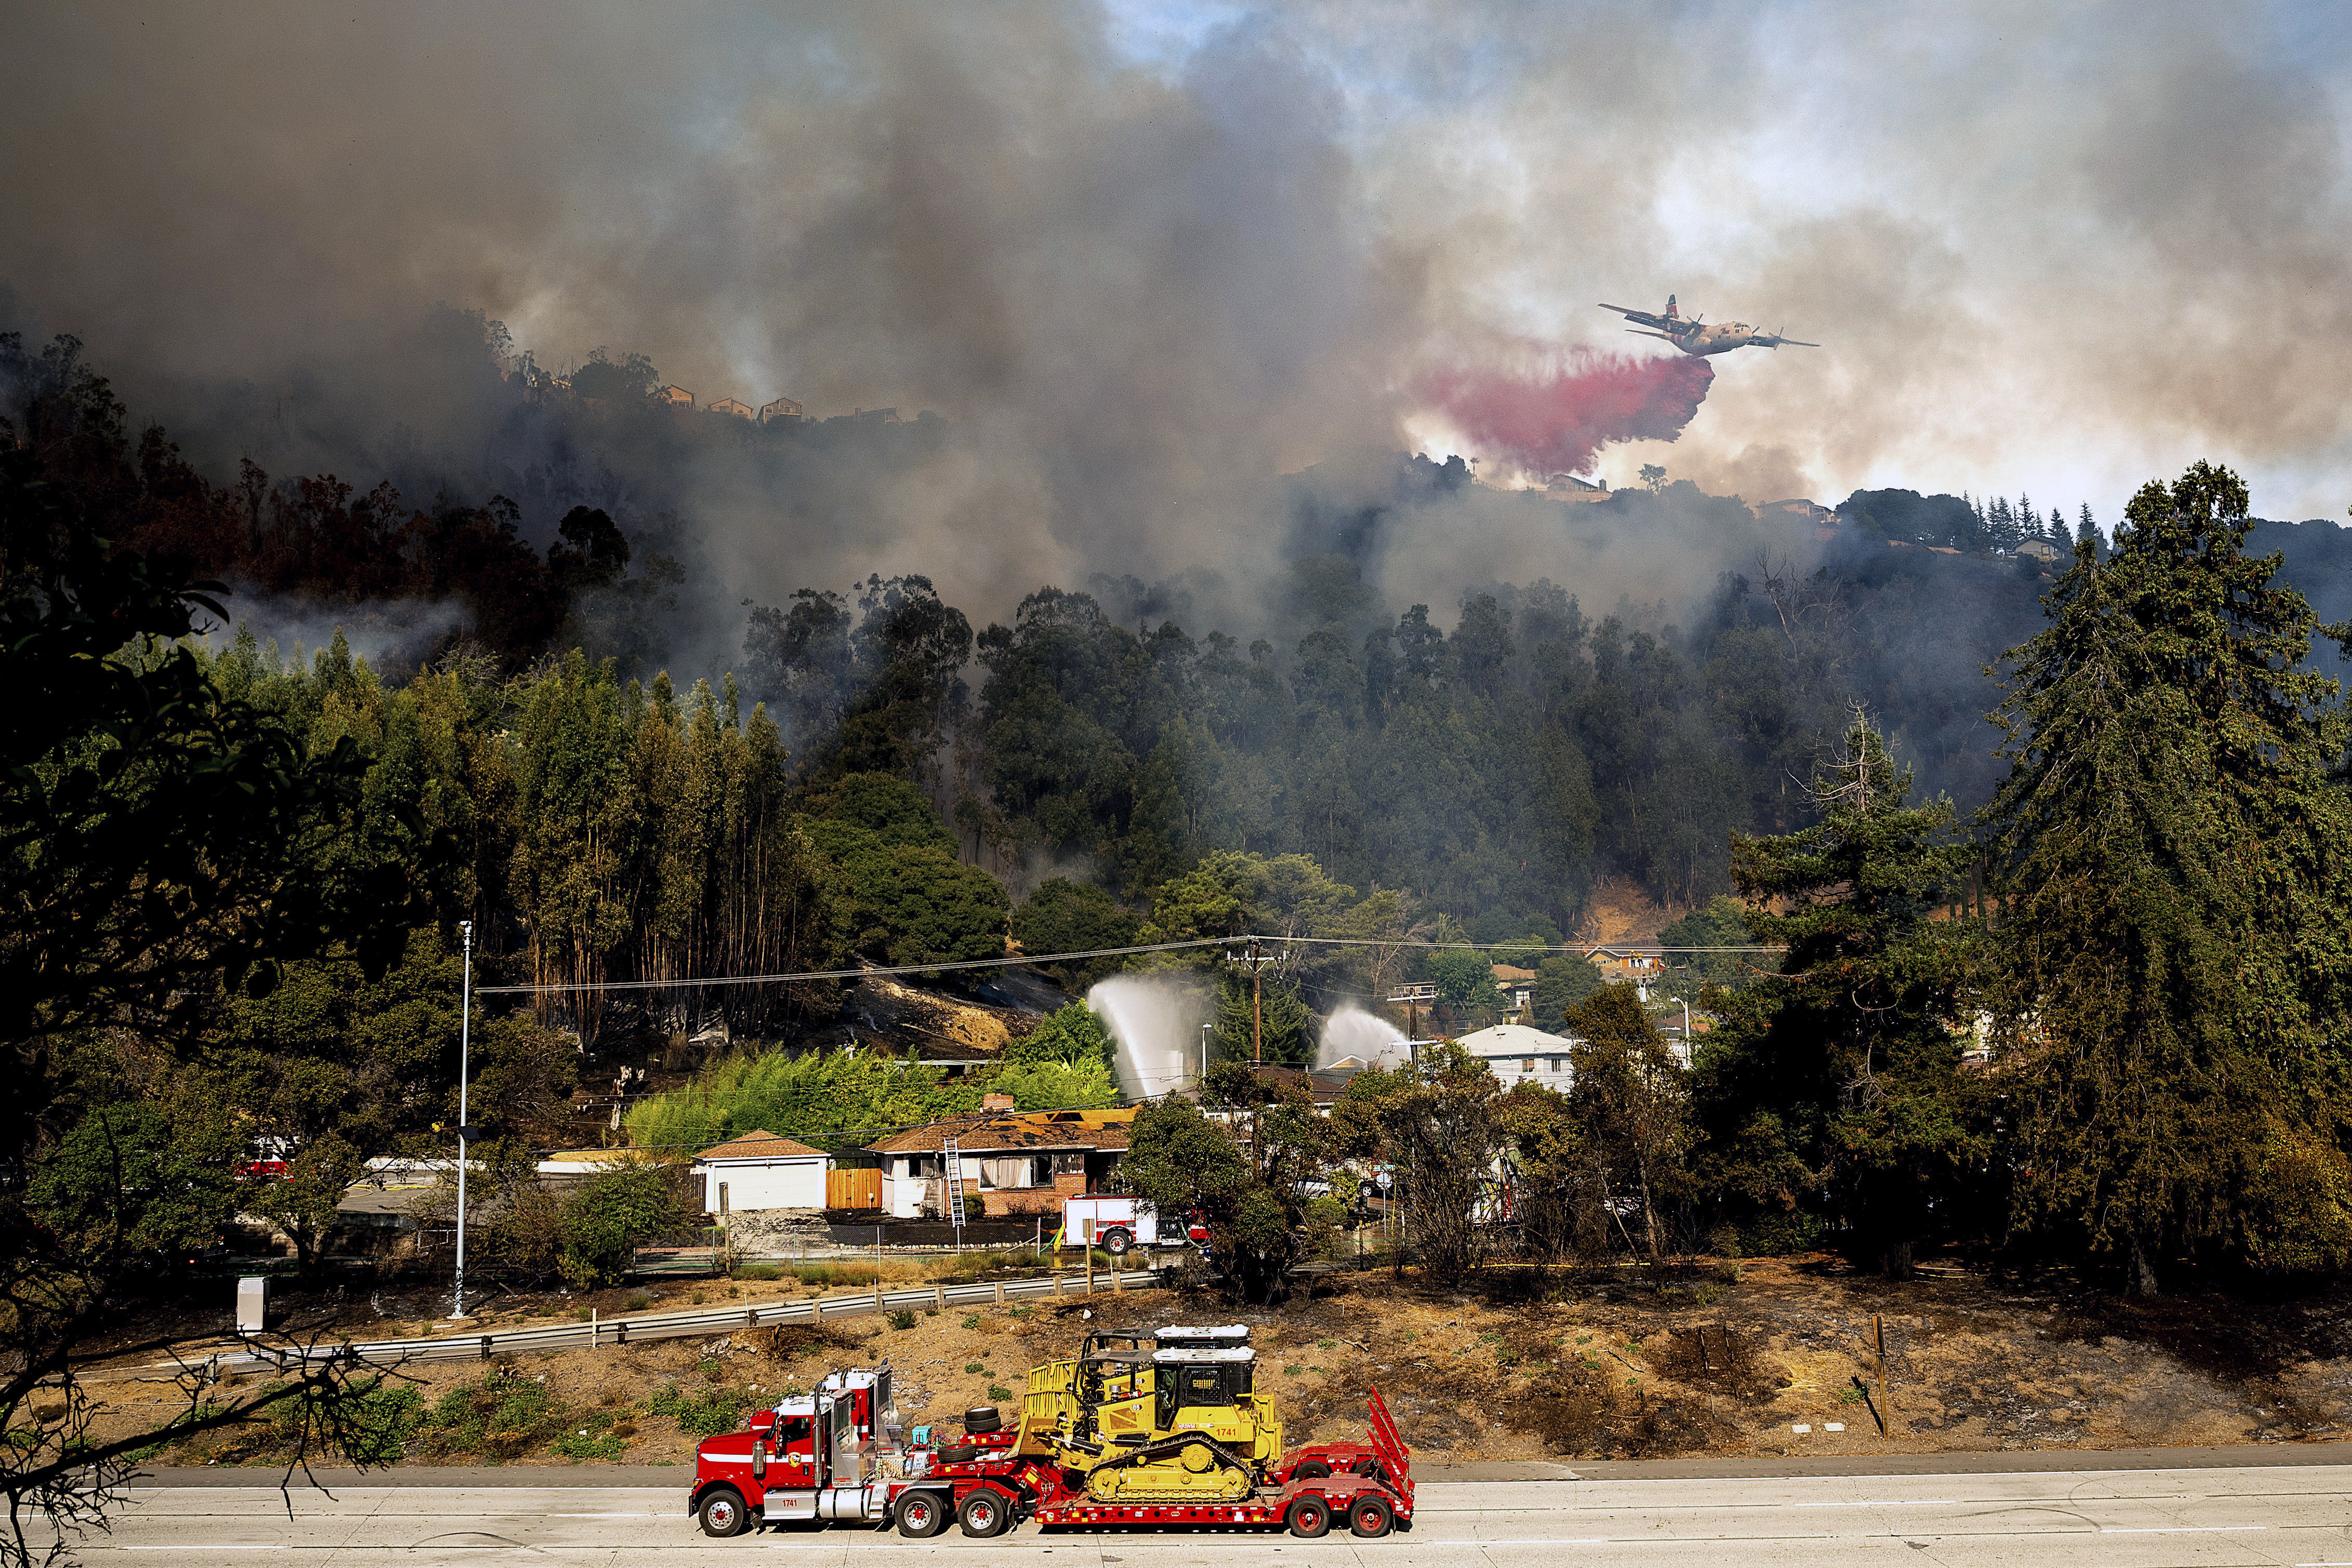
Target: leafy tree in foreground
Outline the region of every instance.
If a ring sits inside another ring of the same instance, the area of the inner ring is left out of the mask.
[[[1410,1241],[1430,1280],[1447,1285],[1462,1279],[1482,1260],[1493,1237],[1483,1210],[1489,1179],[1505,1137],[1500,1085],[1486,1064],[1449,1040],[1422,1048],[1416,1067],[1369,1070],[1354,1077],[1331,1115],[1339,1147],[1353,1158],[1383,1160],[1401,1169]]]
[[[1954,811],[1947,801],[1909,805],[1910,775],[1895,768],[1878,732],[1857,720],[1843,753],[1813,780],[1820,822],[1789,836],[1734,839],[1733,871],[1758,941],[1788,945],[1783,973],[1760,977],[1732,1000],[1725,1026],[1708,1037],[1696,1059],[1699,1114],[1706,1137],[1699,1168],[1705,1184],[1736,1213],[1784,1213],[1816,1205],[1846,1222],[1855,1244],[1899,1275],[1940,1208],[1984,1188],[1987,1151],[1960,1072],[1958,963],[1949,928],[1928,923],[1973,851],[1949,837]]]
[[[0,1036],[8,1070],[0,1139],[24,1177],[0,1186],[0,1330],[6,1336],[0,1363],[0,1488],[10,1506],[0,1561],[30,1561],[42,1519],[62,1549],[68,1532],[102,1525],[141,1440],[90,1441],[74,1348],[154,1273],[155,1250],[200,1230],[218,1193],[211,1178],[157,1184],[156,1111],[107,1103],[85,1065],[101,1031],[135,1041],[163,1065],[193,1038],[223,984],[266,994],[284,962],[315,956],[338,937],[379,973],[404,936],[408,897],[400,877],[332,866],[324,848],[356,830],[360,767],[348,743],[312,756],[272,717],[223,694],[183,646],[196,608],[214,608],[179,573],[135,553],[117,554],[58,490],[33,479],[30,453],[0,452],[0,670],[12,707],[0,736]],[[341,1407],[348,1369],[300,1374],[277,1391],[213,1398],[192,1387],[183,1428],[191,1432],[244,1418],[261,1404],[299,1398],[306,1420]],[[211,1147],[208,1134],[174,1139],[163,1172]]]
[[[1119,1175],[1128,1190],[1150,1200],[1163,1216],[1200,1214],[1210,1231],[1210,1253],[1238,1294],[1251,1304],[1270,1304],[1286,1293],[1288,1269],[1300,1254],[1311,1203],[1307,1188],[1322,1175],[1328,1128],[1301,1092],[1273,1089],[1238,1064],[1222,1063],[1213,1069],[1208,1086],[1210,1103],[1230,1110],[1249,1110],[1256,1150],[1255,1163],[1228,1126],[1211,1120],[1190,1100],[1173,1098],[1150,1102],[1138,1112]]]
[[[2050,626],[2011,655],[2001,723],[2011,772],[1988,813],[2002,868],[2000,974],[2014,1027],[2001,1066],[2019,1091],[2018,1226],[2121,1261],[2133,1291],[2154,1291],[2158,1260],[2187,1252],[2273,1268],[2340,1268],[2352,1259],[2352,1068],[2345,1037],[2352,809],[2328,771],[2345,756],[2348,727],[2335,681],[2305,668],[2316,620],[2302,595],[2273,582],[2279,557],[2247,558],[2248,495],[2233,473],[2199,462],[2169,488],[2151,482],[2132,500],[2107,563],[2084,549],[2048,596]]]
[[[598,1173],[564,1204],[560,1268],[565,1279],[577,1289],[591,1289],[617,1285],[627,1273],[636,1244],[674,1228],[683,1218],[669,1172],[655,1164],[639,1163]]]
[[[1566,1103],[1591,1179],[1590,1190],[1604,1197],[1613,1216],[1621,1202],[1637,1205],[1643,1226],[1642,1247],[1654,1261],[1666,1250],[1661,1207],[1681,1207],[1691,1196],[1692,1184],[1685,1158],[1693,1140],[1686,1072],[1673,1057],[1630,984],[1607,986],[1566,1011],[1565,1023],[1578,1043],[1570,1054],[1574,1075]]]

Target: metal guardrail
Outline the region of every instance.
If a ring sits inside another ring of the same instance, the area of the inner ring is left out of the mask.
[[[1057,1272],[1052,1276],[890,1289],[882,1289],[791,1302],[776,1301],[489,1332],[283,1349],[247,1342],[246,1348],[214,1358],[218,1371],[289,1370],[308,1363],[345,1358],[373,1363],[491,1357],[498,1354],[598,1348],[797,1322],[808,1323],[899,1310],[1006,1304],[1025,1299],[1055,1299],[1165,1287],[1171,1279],[1163,1270],[1130,1270],[1087,1275]]]

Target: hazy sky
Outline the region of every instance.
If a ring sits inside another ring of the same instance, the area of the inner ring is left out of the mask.
[[[992,505],[1072,508],[1075,486],[1213,510],[1218,472],[1279,472],[1352,449],[1450,444],[1406,391],[1431,370],[1566,342],[1642,348],[1596,301],[1702,311],[1825,344],[1719,357],[1712,392],[1680,444],[1615,448],[1601,471],[1620,483],[1643,461],[1755,500],[1885,484],[2032,496],[2110,522],[2133,486],[2206,456],[2240,467],[2265,516],[2341,518],[2352,497],[2352,207],[2345,154],[2352,6],[2312,5],[1445,4],[693,5],[62,5],[0,0],[15,60],[0,106],[8,181],[0,272],[22,316],[80,332],[124,378],[279,377],[319,363],[355,375],[399,353],[396,325],[436,300],[485,310],[550,363],[600,344],[645,353],[698,397],[935,408],[1038,458],[986,478]]]

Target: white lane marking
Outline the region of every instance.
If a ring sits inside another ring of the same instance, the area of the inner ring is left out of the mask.
[[[2239,1525],[2234,1526],[2189,1527],[2100,1527],[2098,1532],[2104,1534],[2242,1532],[2267,1531],[2270,1527],[2260,1525]]]
[[[538,1517],[584,1519],[642,1519],[669,1517],[666,1515],[642,1512],[557,1512]]]

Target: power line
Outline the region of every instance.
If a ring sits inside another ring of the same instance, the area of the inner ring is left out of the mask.
[[[1583,955],[1621,948],[1649,953],[1738,953],[1785,952],[1783,945],[1732,944],[1704,946],[1662,946],[1645,943],[1564,943],[1560,944],[1444,942],[1408,938],[1392,939],[1244,935],[1044,954],[1025,954],[988,959],[733,976],[698,976],[599,982],[537,983],[474,987],[477,994],[537,994],[787,984],[1025,966],[1109,957],[1120,957],[1219,947],[1245,941],[1335,946],[1381,946],[1433,951],[1465,951],[1497,953],[1561,952]]]
[[[989,959],[736,976],[709,976],[578,983],[541,983],[476,987],[477,994],[536,994],[671,989],[701,986],[772,984],[1045,964],[1057,962],[1170,952],[1223,945],[1233,939],[1218,938],[1040,955],[1023,955]]]

